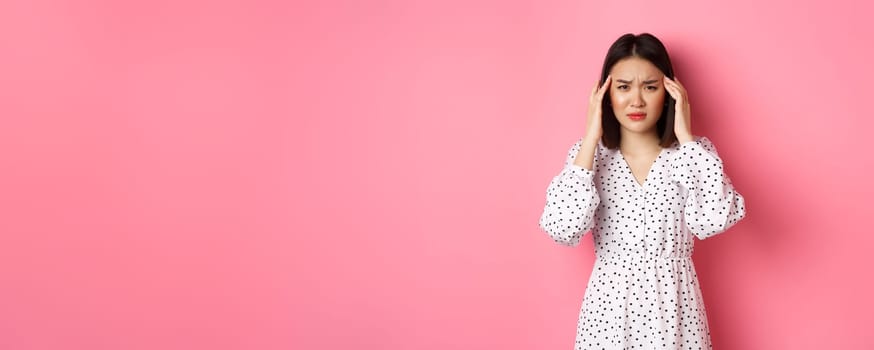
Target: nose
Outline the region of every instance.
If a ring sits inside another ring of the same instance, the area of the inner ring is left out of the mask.
[[[642,96],[642,91],[641,89],[637,89],[632,93],[631,100],[631,106],[634,107],[643,107],[645,106],[645,102]]]

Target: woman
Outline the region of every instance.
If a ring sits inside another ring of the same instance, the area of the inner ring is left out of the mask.
[[[538,224],[559,244],[577,246],[588,231],[593,235],[596,260],[585,293],[577,327],[576,349],[712,349],[704,305],[692,259],[693,236],[704,239],[726,230],[745,216],[744,200],[726,175],[716,149],[709,139],[692,135],[690,107],[685,88],[674,76],[668,53],[662,43],[653,35],[622,35],[608,50],[599,81],[590,94],[586,134],[568,150],[564,168],[551,181],[546,192],[547,202]]]

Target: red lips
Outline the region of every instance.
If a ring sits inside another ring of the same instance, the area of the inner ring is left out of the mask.
[[[631,119],[636,121],[645,119],[646,115],[645,113],[631,113],[627,116]]]

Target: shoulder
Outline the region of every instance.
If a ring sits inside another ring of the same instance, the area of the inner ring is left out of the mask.
[[[677,142],[678,145],[676,150],[679,151],[690,149],[702,149],[707,151],[715,155],[718,154],[715,146],[712,140],[706,136],[693,136],[693,141],[689,141],[681,144]]]
[[[697,142],[701,147],[710,152],[715,153],[716,153],[716,148],[713,142],[708,137],[704,136],[695,136],[695,142]]]
[[[566,163],[568,165],[572,164],[580,150],[581,150],[584,139],[584,137],[580,137],[572,144],[570,146],[567,152]],[[594,152],[594,162],[598,162],[600,158],[613,151],[604,145],[602,141],[599,139]]]
[[[569,152],[578,152],[582,147],[582,146],[584,139],[583,137],[579,137],[581,138],[576,139],[574,143],[570,146]],[[602,143],[604,142],[600,139],[599,139],[596,146],[596,154],[601,152],[605,150],[610,150]]]
[[[691,145],[707,146],[713,144],[711,140],[708,137],[699,135],[694,135],[693,140],[681,143],[678,139],[674,145],[678,147],[690,146]]]

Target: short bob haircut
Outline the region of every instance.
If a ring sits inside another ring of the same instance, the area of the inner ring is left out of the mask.
[[[623,35],[614,42],[610,47],[605,58],[601,74],[600,84],[603,85],[613,66],[621,60],[632,57],[637,57],[647,60],[660,69],[665,76],[674,79],[674,73],[667,50],[660,40],[648,33],[634,35],[629,33]],[[620,125],[610,105],[610,94],[609,90],[605,93],[602,103],[602,142],[607,148],[614,149],[618,148],[620,144]],[[675,101],[666,90],[665,93],[665,105],[659,120],[656,124],[657,132],[660,137],[660,146],[669,148],[677,139],[674,131]]]

